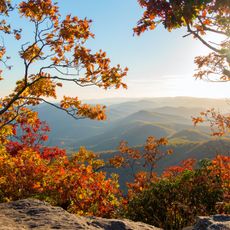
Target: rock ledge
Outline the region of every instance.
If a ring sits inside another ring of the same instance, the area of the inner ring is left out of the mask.
[[[35,199],[26,199],[18,201],[0,204],[0,230],[26,230],[30,229],[43,230],[55,229],[76,230],[80,229],[93,230],[155,230],[160,229],[140,222],[135,222],[128,220],[107,219],[99,218],[93,218],[81,217],[71,214],[59,207],[54,207],[45,202],[40,201]]]
[[[230,230],[230,216],[224,215],[213,215],[215,216],[206,217],[202,217],[202,216],[197,218],[197,222],[194,227],[193,229],[196,230]]]

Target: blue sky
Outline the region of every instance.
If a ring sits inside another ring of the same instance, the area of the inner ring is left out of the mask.
[[[59,96],[65,95],[78,96],[83,99],[89,99],[113,97],[145,97],[180,96],[213,97],[229,97],[228,92],[228,84],[212,83],[195,80],[192,76],[196,67],[193,61],[195,56],[206,53],[209,51],[197,41],[193,40],[191,37],[181,38],[187,32],[182,29],[171,32],[166,31],[162,26],[153,31],[146,32],[141,37],[133,36],[132,29],[142,14],[142,10],[139,6],[136,0],[67,0],[63,1],[58,1],[62,15],[69,14],[76,15],[81,18],[86,17],[93,20],[92,31],[96,34],[95,38],[88,42],[88,47],[94,50],[102,49],[107,52],[114,65],[119,63],[121,66],[129,68],[129,72],[125,81],[128,85],[128,90],[109,90],[105,91],[94,87],[81,89],[75,86],[69,84],[57,92]],[[15,79],[19,79],[23,69],[23,65],[20,65],[19,58],[11,59],[16,62],[14,70],[9,73],[10,77],[0,84],[0,96],[6,95],[14,86]],[[12,52],[19,48],[19,44],[15,45],[9,38],[8,44],[13,48],[10,52]],[[33,28],[29,26],[24,21],[21,21],[23,27],[27,25],[27,33]]]

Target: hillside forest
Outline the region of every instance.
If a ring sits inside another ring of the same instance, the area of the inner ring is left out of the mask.
[[[15,88],[7,95],[0,94],[0,202],[7,202],[31,197],[46,201],[53,205],[59,206],[72,213],[85,216],[97,216],[107,218],[126,218],[147,223],[165,229],[181,229],[194,224],[197,216],[220,214],[230,214],[230,160],[229,151],[230,145],[229,132],[230,124],[229,107],[225,99],[216,99],[185,97],[169,97],[102,100],[97,99],[86,102],[81,101],[79,96],[59,95],[66,83],[77,88],[92,87],[106,90],[128,89],[125,80],[128,76],[129,69],[119,64],[115,65],[105,51],[92,49],[88,45],[88,41],[94,39],[95,35],[91,30],[92,20],[69,14],[63,16],[60,1],[44,0],[0,0],[0,82],[1,92],[5,86],[4,83],[9,77]],[[172,1],[156,0],[137,0],[143,14],[133,29],[134,36],[141,36],[145,33],[153,33],[156,28],[161,26],[170,32],[184,27],[187,32],[184,37],[190,36],[211,51],[208,55],[196,57],[194,61],[197,67],[193,78],[227,84],[230,79],[230,7],[229,0]],[[209,33],[220,36],[220,42],[206,40]],[[13,42],[19,49],[12,50],[7,41]],[[14,68],[18,68],[20,62],[19,76],[13,76]],[[14,23],[15,19],[24,23]]]

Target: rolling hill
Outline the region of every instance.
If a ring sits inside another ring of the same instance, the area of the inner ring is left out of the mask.
[[[48,145],[55,145],[72,150],[76,150],[83,145],[90,149],[96,151],[115,150],[121,140],[126,140],[132,145],[139,145],[143,144],[147,136],[152,135],[159,137],[165,136],[175,142],[195,141],[197,142],[209,140],[209,128],[205,126],[199,126],[194,129],[191,119],[191,115],[197,115],[200,111],[204,111],[209,105],[216,105],[223,108],[225,101],[223,100],[204,99],[180,97],[174,98],[158,98],[140,99],[118,103],[117,104],[109,104],[107,111],[108,120],[103,122],[88,120],[90,119],[76,120],[69,116],[64,112],[43,104],[37,108],[41,120],[46,120],[51,128]]]
[[[195,159],[198,161],[205,158],[210,159],[214,158],[218,154],[226,155],[230,156],[230,141],[225,139],[220,140],[212,140],[201,142],[193,142],[189,141],[177,143],[170,143],[166,148],[162,148],[162,151],[169,149],[173,150],[173,155],[168,155],[161,159],[157,164],[155,170],[156,173],[161,174],[166,168],[170,166],[174,166],[178,165],[182,161],[191,158]],[[117,173],[119,176],[119,180],[122,190],[126,191],[126,181],[133,181],[133,171],[129,168],[119,168],[117,169],[107,169],[107,172],[113,173]],[[107,160],[117,154],[116,150],[113,152],[104,152],[100,155],[102,159]],[[137,172],[143,170],[144,168],[140,166],[134,168],[134,171]],[[138,147],[140,150],[144,147]]]
[[[185,129],[180,131],[179,131],[168,137],[170,141],[172,141],[176,142],[176,140],[187,140],[196,142],[199,141],[204,141],[210,139],[210,135],[204,133],[197,129]]]
[[[117,149],[121,140],[123,140],[128,141],[130,145],[139,145],[143,144],[148,136],[155,136],[157,137],[168,136],[174,132],[173,130],[156,124],[146,123],[139,121],[130,121],[129,123],[123,124],[119,126],[116,126],[110,129],[104,133],[84,140],[80,140],[78,145],[82,145],[85,146],[89,149],[96,151],[100,151],[111,150]],[[78,148],[76,144],[73,148],[74,149]]]
[[[103,122],[93,121],[88,119],[75,121],[77,120],[67,116],[64,112],[45,105],[41,105],[37,108],[40,118],[47,121],[51,128],[50,139],[48,145],[57,145],[66,149],[70,153],[78,150],[80,146],[84,146],[88,149],[101,153],[102,158],[106,160],[115,154],[121,140],[127,141],[130,146],[137,146],[141,149],[148,136],[165,137],[169,138],[169,149],[173,149],[174,153],[158,162],[156,172],[161,173],[165,167],[176,165],[181,161],[191,157],[198,159],[214,157],[218,153],[229,154],[230,144],[229,139],[220,138],[216,139],[210,137],[210,128],[204,125],[193,127],[191,116],[197,116],[199,112],[216,105],[224,111],[225,100],[220,100],[204,99],[180,97],[178,98],[159,98],[128,101],[109,105],[107,111],[108,120]],[[130,169],[121,169],[117,170],[113,169],[108,170],[120,174],[120,181],[124,189],[126,181],[132,179]],[[135,169],[140,171],[140,168]]]

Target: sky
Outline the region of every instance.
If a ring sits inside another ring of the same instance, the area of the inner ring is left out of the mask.
[[[168,32],[161,26],[153,31],[149,31],[140,36],[133,36],[133,28],[142,14],[142,10],[136,0],[67,0],[63,1],[59,1],[60,10],[63,15],[69,14],[78,16],[80,18],[87,18],[93,20],[91,31],[95,34],[95,39],[91,39],[86,45],[94,51],[101,49],[105,51],[110,58],[113,65],[119,64],[123,67],[129,67],[128,75],[124,80],[128,86],[128,90],[104,90],[94,87],[80,88],[75,85],[68,84],[58,91],[59,98],[64,95],[73,96],[78,96],[82,99],[92,99],[118,97],[139,97],[192,96],[196,97],[229,98],[229,83],[218,83],[196,80],[192,77],[196,68],[194,64],[194,57],[203,54],[207,54],[209,50],[199,42],[190,37],[182,38],[186,32],[183,28],[172,32]],[[19,48],[21,44],[15,44],[14,40],[9,39],[6,41],[11,48],[10,53],[14,67],[0,84],[0,96],[6,95],[13,89],[16,80],[20,79],[23,73],[23,66],[20,60],[15,55],[15,51]],[[32,28],[26,21],[16,19],[13,15],[13,21],[19,23],[26,28],[25,32],[27,37],[31,34]]]

